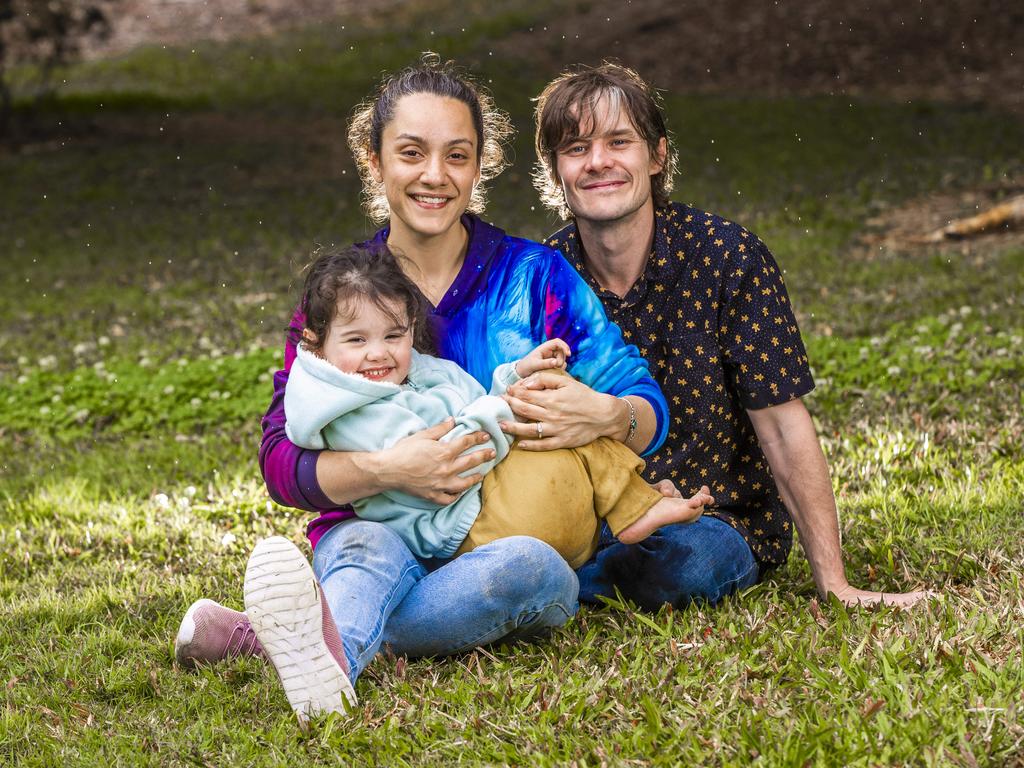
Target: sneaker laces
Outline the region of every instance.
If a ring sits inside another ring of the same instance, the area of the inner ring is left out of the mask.
[[[247,619],[240,620],[233,626],[225,648],[225,655],[229,657],[247,655],[262,655],[262,649],[251,624]]]

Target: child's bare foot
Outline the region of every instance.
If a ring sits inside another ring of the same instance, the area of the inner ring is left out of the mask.
[[[669,524],[694,522],[703,514],[705,506],[715,502],[708,487],[704,485],[699,492],[689,499],[667,497],[660,500],[641,517],[618,534],[619,541],[626,544],[633,544],[644,540],[659,528]]]

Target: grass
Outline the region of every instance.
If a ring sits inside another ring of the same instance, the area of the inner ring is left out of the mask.
[[[774,99],[666,94],[685,169],[675,196],[742,221],[766,239],[785,269],[819,386],[809,399],[833,472],[851,580],[875,589],[936,588],[945,599],[915,612],[855,611],[815,598],[809,570],[799,553],[771,579],[713,610],[699,606],[644,615],[621,603],[585,611],[545,643],[483,649],[442,661],[376,659],[359,684],[362,705],[352,718],[321,721],[300,734],[271,670],[247,660],[189,674],[173,668],[169,641],[187,604],[204,595],[239,606],[245,555],[259,537],[275,532],[301,540],[306,515],[268,503],[254,460],[259,428],[294,291],[294,276],[315,242],[355,240],[371,230],[358,211],[355,175],[341,144],[345,113],[377,77],[430,46],[458,58],[488,81],[519,127],[514,166],[494,185],[490,215],[512,232],[538,237],[553,228],[529,186],[529,102],[550,73],[490,59],[487,41],[533,24],[541,6],[414,4],[369,19],[283,34],[267,41],[146,50],[68,71],[68,87],[43,114],[51,139],[0,157],[0,237],[8,255],[0,282],[0,678],[0,763],[22,765],[525,764],[548,765],[1004,765],[1024,762],[1022,643],[1024,368],[1024,249],[1013,240],[985,239],[972,247],[864,246],[869,220],[913,198],[1019,179],[1024,128],[1017,118],[974,107],[813,98]]]

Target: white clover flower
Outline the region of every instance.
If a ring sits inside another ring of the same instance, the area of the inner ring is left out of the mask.
[[[198,397],[193,397],[190,401],[190,405],[195,408],[197,408],[202,405],[202,400]]]
[[[220,543],[221,547],[226,549],[230,547],[237,541],[237,537],[231,532],[226,532],[221,538]]]
[[[19,384],[24,384],[29,380],[27,375],[22,374],[17,378],[16,382]]]
[[[44,370],[48,370],[54,368],[58,362],[54,355],[48,355],[39,359],[37,363],[40,368]]]
[[[76,422],[80,423],[84,423],[90,414],[89,409],[85,408],[81,408],[74,413],[73,417]]]
[[[24,366],[28,364],[30,359],[23,355],[18,357],[17,362],[19,366]]]
[[[40,406],[39,413],[40,415],[45,416],[49,414],[50,414],[51,410],[49,406],[45,405],[41,407]]]
[[[90,348],[89,344],[83,343],[77,343],[72,349],[73,354],[76,356],[81,356],[88,352]]]
[[[163,394],[167,395],[171,395],[175,391],[175,387],[171,384],[164,387],[163,392]]]
[[[163,493],[157,493],[153,498],[154,504],[161,509],[170,509],[170,500],[167,494]]]
[[[102,347],[109,346],[111,342],[110,338],[104,335],[105,336],[100,336],[97,340],[97,344]]]
[[[185,488],[183,492],[186,497],[190,499],[195,497],[197,493],[197,487],[190,485]]]
[[[887,367],[887,374],[891,376],[897,376],[902,372],[900,367],[895,365]]]

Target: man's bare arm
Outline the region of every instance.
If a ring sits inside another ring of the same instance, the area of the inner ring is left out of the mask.
[[[881,602],[891,605],[909,606],[933,594],[926,591],[903,593],[887,593],[867,591],[854,588],[847,582],[841,549],[837,510],[827,464],[809,414],[800,400],[793,400],[787,403],[762,409],[747,411],[771,469],[782,498],[795,523],[819,593],[824,596],[831,592],[847,605],[871,605]]]

